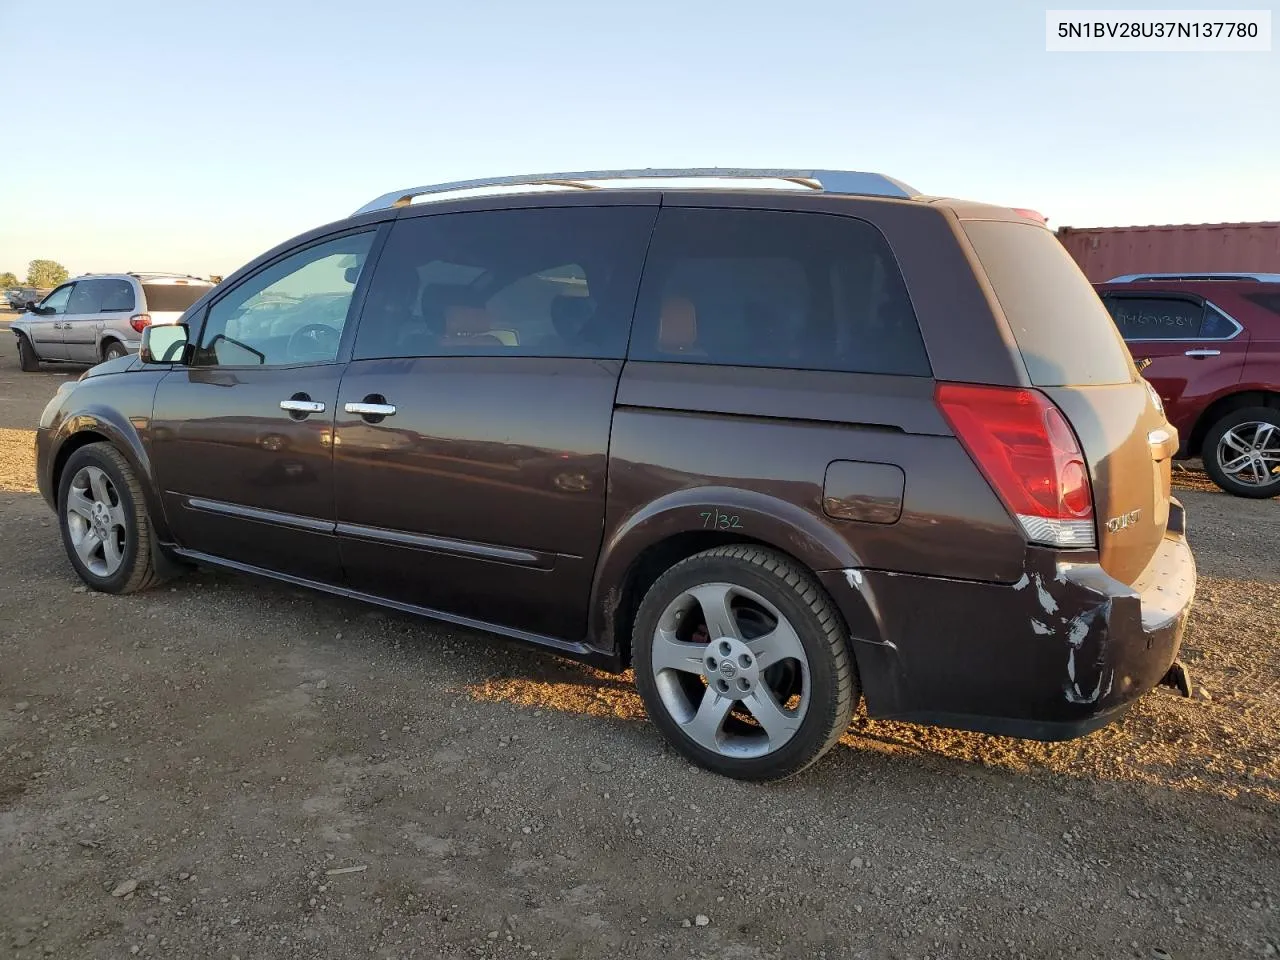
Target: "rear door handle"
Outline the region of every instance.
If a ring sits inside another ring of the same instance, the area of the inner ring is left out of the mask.
[[[397,409],[395,405],[386,403],[362,402],[347,402],[344,407],[346,413],[364,416],[372,416],[383,417],[395,415]]]
[[[1186,351],[1184,355],[1188,357],[1201,358],[1215,356],[1220,356],[1221,350],[1205,349],[1194,349]]]
[[[290,399],[281,401],[279,405],[281,409],[293,413],[321,413],[325,411],[325,404],[321,402],[308,400]]]

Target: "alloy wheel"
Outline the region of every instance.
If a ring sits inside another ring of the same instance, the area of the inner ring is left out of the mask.
[[[754,592],[739,585],[720,582],[697,585],[681,593],[664,608],[653,637],[651,664],[661,704],[688,737],[704,748],[730,758],[760,757],[778,750],[796,735],[808,709],[810,696],[809,666],[804,647],[794,627],[773,604]]]
[[[1224,473],[1239,483],[1252,486],[1265,486],[1280,480],[1276,473],[1280,468],[1280,429],[1275,424],[1259,421],[1250,421],[1233,426],[1223,434],[1217,446],[1216,455],[1219,466]]]
[[[71,543],[80,561],[89,572],[100,578],[109,578],[119,570],[123,562],[129,534],[129,526],[119,492],[106,472],[97,466],[84,466],[74,476],[68,489],[64,509]]]

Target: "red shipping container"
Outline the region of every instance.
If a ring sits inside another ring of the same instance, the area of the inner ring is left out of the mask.
[[[1121,275],[1138,273],[1203,272],[1224,272],[1239,271],[1280,273],[1280,222],[1237,223],[1091,228],[1062,227],[1057,230],[1057,236],[1091,282],[1102,282]]]

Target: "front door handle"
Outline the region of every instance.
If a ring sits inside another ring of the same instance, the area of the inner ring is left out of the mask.
[[[386,403],[362,402],[347,402],[344,407],[345,413],[356,414],[367,417],[373,416],[384,417],[395,415],[397,409],[395,405]]]
[[[321,413],[325,411],[325,404],[321,402],[304,399],[290,399],[281,401],[279,405],[281,409],[293,413],[305,414],[316,413]]]
[[[1222,351],[1211,349],[1195,349],[1186,351],[1184,355],[1188,357],[1201,358],[1215,356],[1219,356]]]

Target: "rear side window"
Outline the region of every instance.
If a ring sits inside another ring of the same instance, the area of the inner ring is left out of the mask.
[[[135,308],[135,296],[133,286],[129,281],[120,279],[105,279],[96,282],[101,285],[100,303],[99,310],[103,312],[132,312]]]
[[[174,283],[170,284],[143,284],[143,291],[148,311],[158,313],[172,312],[181,313],[193,304],[211,288],[207,285]]]
[[[1018,346],[1033,385],[1054,386],[1128,383],[1133,379],[1132,363],[1108,311],[1071,256],[1051,232],[1035,224],[1000,221],[962,221],[962,225],[990,282]]]
[[[630,319],[655,213],[654,208],[617,206],[546,208],[429,215],[399,221],[393,227],[374,274],[356,340],[354,358],[457,356],[526,356],[619,359],[625,355]]]
[[[864,221],[822,214],[762,211],[664,208],[647,261],[629,357],[638,360],[924,376],[932,373],[905,285],[887,243],[876,229]]]
[[[1201,303],[1188,299],[1168,297],[1131,297],[1109,296],[1104,301],[1124,341],[1144,341],[1194,339],[1200,335],[1206,309]]]

